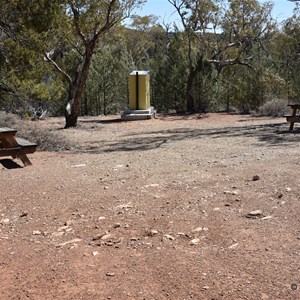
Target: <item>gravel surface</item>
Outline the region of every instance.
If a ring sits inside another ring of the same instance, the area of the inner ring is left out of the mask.
[[[23,168],[20,160],[1,159],[0,244],[0,299],[150,299],[300,299],[300,230],[299,131],[290,132],[284,118],[255,118],[248,116],[220,114],[185,116],[159,116],[155,119],[145,121],[121,122],[119,116],[81,118],[77,129],[60,130],[64,124],[63,118],[52,118],[38,123],[41,128],[51,130],[73,145],[67,152],[37,152],[29,156],[34,166]]]

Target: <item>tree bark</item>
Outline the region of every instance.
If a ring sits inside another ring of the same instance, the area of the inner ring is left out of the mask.
[[[187,83],[187,91],[186,89],[187,97],[187,108],[186,106],[187,112],[193,112],[195,109],[195,105],[193,96],[192,91],[195,74],[195,73],[192,67],[191,66],[189,73]]]
[[[87,54],[83,65],[81,71],[79,69],[81,65],[78,65],[76,72],[74,81],[70,84],[68,100],[65,111],[65,117],[66,121],[65,128],[76,127],[79,114],[80,113],[81,99],[88,76],[91,60],[92,55],[91,54]]]

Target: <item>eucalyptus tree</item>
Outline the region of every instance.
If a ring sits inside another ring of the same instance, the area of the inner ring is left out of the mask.
[[[58,4],[54,1],[47,5],[41,2],[39,5],[44,7],[41,14],[37,14],[37,5],[33,5],[24,1],[8,1],[0,0],[0,58],[1,62],[0,75],[0,94],[1,108],[9,110],[15,113],[24,111],[30,102],[37,100],[41,102],[49,100],[55,97],[60,97],[62,90],[62,86],[53,76],[51,82],[47,81],[44,75],[52,73],[48,66],[44,65],[43,56],[35,50],[38,46],[38,34],[42,35],[46,25],[51,26],[55,5]],[[38,33],[32,30],[33,25],[38,28]],[[26,17],[29,12],[32,15],[31,20]]]
[[[214,69],[219,75],[226,67],[240,65],[251,68],[254,57],[253,49],[256,47],[264,48],[264,41],[268,39],[272,30],[272,24],[271,13],[272,5],[268,2],[261,4],[256,0],[233,0],[229,1],[211,0],[167,0],[173,5],[180,17],[186,38],[189,73],[187,79],[186,92],[187,110],[192,111],[197,109],[193,94],[193,88],[198,73],[206,74],[214,71],[210,67],[214,65]]]
[[[30,50],[39,54],[40,60],[48,62],[63,78],[68,87],[68,92],[67,103],[65,111],[66,122],[65,127],[76,127],[78,116],[80,112],[81,100],[84,91],[90,68],[91,62],[100,40],[109,32],[120,25],[125,19],[129,17],[134,8],[143,3],[145,0],[56,0],[52,1],[42,0],[35,1],[15,0],[11,5],[8,15],[11,21],[17,18],[16,25],[9,30],[15,38],[12,38],[13,42],[19,46]],[[62,63],[67,59],[69,63],[67,66]],[[8,1],[0,0],[0,4],[4,4]],[[72,67],[67,68],[71,63]]]
[[[122,31],[117,34],[106,37],[105,41],[100,41],[98,49],[91,64],[90,73],[89,77],[87,81],[84,95],[83,108],[85,115],[89,115],[110,114],[115,113],[126,108],[128,99],[128,75],[133,68],[132,59],[127,50],[126,44],[123,38],[124,32]]]
[[[285,21],[282,28],[282,31],[278,33],[275,40],[274,51],[274,56],[278,59],[279,73],[282,77],[286,79],[290,87],[289,92],[289,98],[293,101],[297,99],[299,102],[300,92],[300,30],[300,14],[299,10],[295,10],[294,15],[286,20]]]

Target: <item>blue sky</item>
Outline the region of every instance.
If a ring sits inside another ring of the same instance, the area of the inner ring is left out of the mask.
[[[158,16],[161,22],[164,20],[167,24],[172,22],[178,19],[176,13],[174,13],[174,9],[170,3],[166,0],[148,0],[141,11],[138,12],[139,15],[148,15],[152,14]],[[295,4],[287,0],[273,0],[272,2],[274,3],[273,16],[275,18],[279,21],[281,21],[287,18],[292,15],[293,8],[295,7]],[[261,4],[266,1],[260,0]]]

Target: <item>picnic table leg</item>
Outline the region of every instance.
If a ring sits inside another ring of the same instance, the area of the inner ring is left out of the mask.
[[[294,120],[296,117],[297,108],[295,107],[293,107],[292,114],[292,118],[290,119]],[[290,131],[293,130],[294,126],[294,122],[292,121],[291,121],[289,129]]]
[[[11,148],[17,147],[19,146],[16,140],[13,136],[9,136],[11,137],[6,137],[5,139],[1,139],[1,143],[2,143],[4,147]],[[32,164],[27,156],[28,155],[23,154],[20,154],[16,155],[12,155],[13,158],[18,157],[23,163],[25,167],[31,165],[33,165]]]

